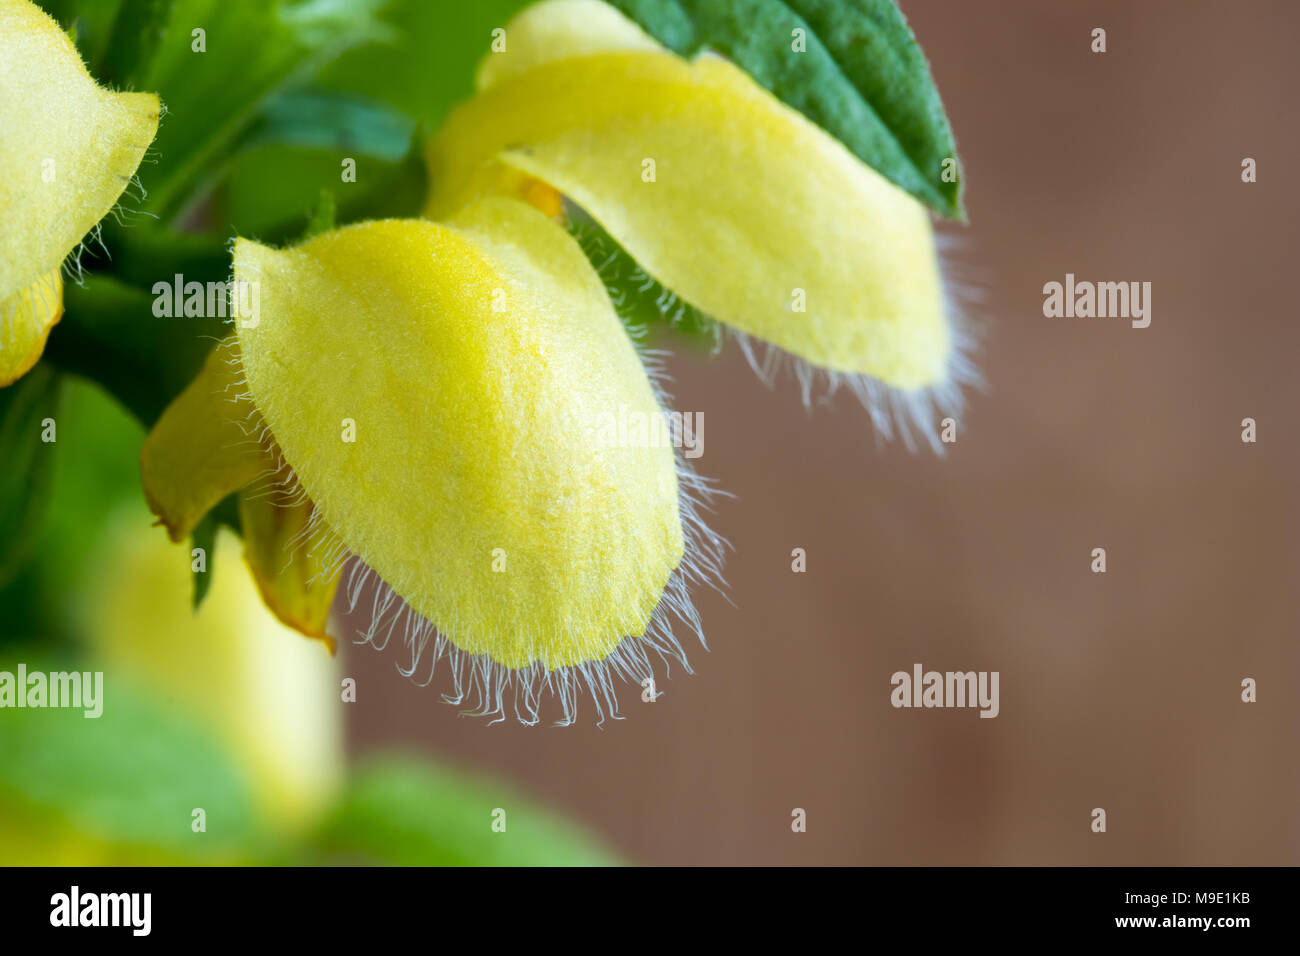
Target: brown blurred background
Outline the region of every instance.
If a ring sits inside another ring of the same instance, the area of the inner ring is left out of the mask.
[[[717,360],[685,352],[674,361],[676,407],[705,413],[705,453],[696,466],[738,497],[722,501],[712,524],[735,545],[726,569],[734,608],[716,594],[698,595],[712,652],[693,648],[694,677],[674,676],[653,706],[627,687],[622,722],[529,728],[468,718],[397,675],[395,650],[345,649],[345,672],[360,678],[350,731],[355,753],[401,745],[503,776],[584,822],[635,861],[660,864],[1298,864],[1297,599],[1300,558],[1293,487],[1300,465],[1294,419],[1300,407],[1294,285],[1300,203],[1291,165],[1300,151],[1294,96],[1300,85],[1300,9],[1288,2],[903,2],[954,122],[965,170],[970,222],[953,257],[985,292],[973,310],[987,390],[974,392],[947,457],[877,442],[866,414],[847,394],[806,412],[792,379],[764,389],[732,346]],[[919,662],[929,669],[1001,671],[1001,716],[981,721],[972,710],[893,710],[889,675]],[[1152,326],[1140,331],[1121,319],[1045,319],[1041,286],[1070,272],[1080,279],[1152,282]],[[1107,548],[1108,573],[1090,573],[1092,548]],[[1107,29],[1108,53],[1090,53],[1092,28]],[[1242,418],[1258,421],[1258,444],[1240,442]],[[1240,702],[1242,678],[1258,680],[1258,703]],[[1090,832],[1092,808],[1108,810],[1108,833]],[[1241,183],[1242,158],[1258,160],[1258,183]],[[807,549],[808,573],[791,573],[792,548]],[[807,809],[807,833],[790,832],[793,807]]]

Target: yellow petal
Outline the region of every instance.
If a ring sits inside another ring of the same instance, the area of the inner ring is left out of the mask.
[[[62,282],[59,270],[55,269],[28,286],[0,302],[0,388],[9,385],[26,372],[39,360],[50,330],[62,315]]]
[[[343,555],[330,546],[331,536],[329,530],[312,521],[314,506],[306,499],[286,501],[278,489],[292,481],[291,474],[282,474],[272,490],[241,494],[239,503],[245,558],[266,604],[282,622],[309,636],[322,640],[333,654],[336,643],[326,630],[331,607],[338,584]]]
[[[548,62],[593,54],[623,51],[664,52],[664,48],[619,11],[600,0],[545,0],[527,7],[516,15],[505,28],[504,49],[495,49],[480,63],[475,85],[481,90]]]
[[[772,96],[732,63],[708,54],[690,63],[670,53],[627,48],[639,42],[627,27],[602,27],[571,46],[558,41],[532,43],[529,24],[542,20],[536,13],[507,27],[507,40],[524,69],[488,60],[483,72],[487,88],[452,115],[428,149],[432,188],[425,214],[437,218],[491,189],[497,178],[483,172],[499,160],[556,188],[585,209],[663,285],[716,319],[836,372],[864,373],[907,391],[945,383],[953,350],[929,216],[924,207],[857,159],[838,141]],[[615,52],[591,53],[598,37],[607,35]]]
[[[173,542],[187,539],[197,523],[226,496],[275,471],[275,461],[259,440],[254,407],[247,399],[232,339],[215,347],[198,375],[164,412],[143,444],[140,460],[143,487],[149,507],[167,529]]]
[[[456,647],[515,669],[539,663],[548,669],[603,660],[624,638],[643,635],[684,548],[672,447],[603,441],[596,429],[603,415],[634,414],[662,421],[659,404],[638,358],[585,256],[559,225],[521,203],[499,199],[470,206],[450,226],[421,221],[375,221],[324,234],[293,250],[278,251],[241,239],[234,250],[235,279],[260,283],[260,321],[237,330],[252,398],[308,495],[343,542]]]
[[[145,93],[115,93],[98,87],[87,72],[74,46],[56,22],[28,0],[0,0],[0,181],[0,302],[59,268],[67,255],[115,204],[131,180],[157,130],[160,106],[157,96]]]

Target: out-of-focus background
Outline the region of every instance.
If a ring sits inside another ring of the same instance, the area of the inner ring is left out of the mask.
[[[673,361],[676,407],[705,414],[704,454],[696,466],[737,496],[720,504],[712,525],[731,540],[729,603],[713,593],[699,596],[712,652],[693,652],[694,677],[673,676],[654,705],[629,692],[624,722],[554,731],[458,719],[430,692],[399,680],[392,655],[348,648],[343,666],[368,688],[352,712],[348,741],[355,751],[397,741],[507,776],[590,824],[633,859],[654,863],[929,864],[1294,864],[1300,861],[1296,589],[1300,568],[1297,503],[1300,330],[1295,291],[1300,208],[1289,165],[1300,149],[1292,95],[1300,82],[1300,9],[1285,2],[905,2],[901,4],[929,58],[964,157],[970,227],[954,230],[953,270],[984,292],[969,312],[983,335],[977,361],[989,386],[973,394],[946,458],[876,441],[866,415],[848,394],[806,412],[790,379],[764,389],[732,346],[719,360],[681,354]],[[961,710],[896,710],[889,705],[890,674],[919,662],[936,670],[1000,670],[1002,714],[992,721]],[[1144,330],[1118,319],[1045,319],[1042,286],[1070,272],[1080,279],[1152,282],[1152,325]],[[1242,418],[1257,419],[1258,443],[1241,443]],[[1241,182],[1242,158],[1258,160],[1258,183]],[[1089,52],[1093,27],[1107,30],[1107,53]],[[807,573],[791,573],[791,549],[807,549]],[[1092,548],[1106,548],[1108,572],[1090,572]],[[1241,702],[1241,680],[1258,680],[1258,703]],[[1104,836],[1089,830],[1094,807],[1109,813]],[[807,809],[807,833],[790,832],[794,807]]]
[[[728,596],[697,594],[711,650],[688,647],[695,674],[660,681],[654,704],[625,689],[622,721],[530,728],[466,717],[397,673],[400,654],[347,645],[355,624],[342,615],[339,658],[267,620],[231,540],[215,553],[214,592],[197,621],[189,613],[187,554],[148,526],[134,459],[144,431],[89,383],[63,383],[49,514],[32,562],[0,590],[0,664],[103,667],[110,695],[102,723],[64,712],[8,711],[0,725],[0,862],[239,862],[257,860],[711,864],[1291,864],[1300,862],[1296,601],[1300,548],[1291,487],[1300,471],[1294,269],[1300,207],[1288,165],[1300,148],[1294,113],[1300,9],[1286,2],[1082,2],[902,0],[956,128],[971,225],[947,228],[952,281],[964,287],[986,389],[973,391],[945,457],[877,440],[866,413],[847,393],[805,410],[791,378],[766,389],[730,343],[716,359],[671,336],[675,407],[704,414],[702,472],[736,497],[720,499],[711,525],[731,541]],[[352,50],[325,71],[317,85],[378,98],[431,128],[470,87],[473,66],[519,0],[467,4],[393,0],[393,43]],[[311,208],[322,183],[339,179],[336,152],[268,144],[240,155],[210,209],[246,233]],[[928,669],[1000,671],[1000,715],[890,707],[890,675],[918,663]],[[1043,317],[1043,285],[1069,274],[1085,280],[1151,282],[1152,323]],[[510,813],[509,835],[490,829],[497,807]],[[1258,182],[1240,181],[1244,157],[1258,161]],[[1107,833],[1091,832],[1093,808],[1107,810]],[[340,702],[341,679],[356,680],[356,702]],[[1240,700],[1245,677],[1258,681],[1258,702]],[[190,816],[205,807],[206,835],[195,838]],[[1240,441],[1245,417],[1257,421],[1258,442]],[[1107,573],[1090,571],[1096,547],[1107,549]],[[806,550],[807,572],[791,572],[792,549]],[[1090,52],[1096,27],[1106,29],[1107,52]],[[791,832],[793,809],[806,810],[807,832]],[[399,764],[372,762],[395,750],[416,757]]]

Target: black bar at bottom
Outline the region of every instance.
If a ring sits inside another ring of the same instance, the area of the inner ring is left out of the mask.
[[[533,938],[540,932],[577,933],[591,946],[637,940],[652,945],[702,922],[728,935],[779,930],[782,922],[798,934],[846,929],[866,941],[893,926],[925,943],[948,938],[984,941],[1110,937],[1176,942],[1201,938],[1227,944],[1261,930],[1272,936],[1291,927],[1296,898],[1296,870],[1287,868],[1029,868],[689,870],[628,869],[612,873],[447,872],[352,867],[275,869],[11,869],[0,897],[0,918],[5,940],[76,935],[81,943],[101,939],[222,942],[283,940],[298,945],[385,941],[398,931],[437,943],[483,928],[496,945],[514,929]]]

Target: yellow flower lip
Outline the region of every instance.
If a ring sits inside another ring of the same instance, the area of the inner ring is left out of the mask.
[[[828,372],[833,386],[845,380],[874,411],[891,405],[922,418],[931,393],[948,403],[959,399],[955,386],[970,376],[961,352],[965,344],[945,297],[929,214],[923,205],[857,159],[843,144],[768,93],[732,63],[709,53],[688,61],[664,49],[618,12],[596,0],[546,0],[524,10],[506,28],[507,52],[487,55],[479,74],[480,92],[454,112],[427,148],[432,186],[424,214],[439,219],[473,198],[502,190],[502,178],[525,176],[547,183],[585,210],[663,286],[734,331],[757,339]]]
[[[343,560],[316,547],[321,537],[312,503],[293,493],[294,480],[277,449],[266,442],[258,416],[239,378],[243,375],[233,334],[212,350],[199,374],[162,414],[141,448],[140,471],[146,502],[173,542],[182,542],[194,533],[199,522],[228,495],[236,494],[247,563],[265,603],[281,621],[306,636],[319,639],[333,652],[336,641],[326,630]]]
[[[363,223],[323,234],[293,249],[275,250],[241,238],[234,247],[234,279],[259,285],[260,313],[235,319],[246,390],[323,524],[401,600],[398,623],[376,621],[368,637],[397,626],[413,649],[412,671],[426,652],[429,667],[448,657],[462,698],[462,669],[483,696],[483,709],[500,712],[504,688],[514,686],[535,720],[537,687],[546,684],[558,693],[570,718],[580,683],[608,705],[610,674],[651,675],[648,652],[681,656],[666,619],[672,612],[699,626],[685,591],[703,572],[682,558],[701,539],[706,564],[716,543],[697,523],[671,447],[612,447],[595,439],[601,415],[621,406],[654,418],[663,414],[654,388],[589,262],[561,226],[523,203],[499,198],[472,204],[448,224],[393,220]]]
[[[27,0],[0,0],[0,181],[0,386],[22,374],[39,358],[47,333],[61,312],[61,288],[57,275],[66,257],[116,204],[156,134],[160,110],[159,98],[149,93],[114,93],[95,85],[73,44],[55,20]]]
[[[62,316],[62,282],[60,271],[56,269],[8,298],[0,301],[0,388],[10,385],[34,366],[43,352],[50,330]]]
[[[139,459],[146,501],[173,542],[185,541],[205,515],[227,496],[244,488],[275,469],[275,462],[251,431],[255,411],[242,392],[237,353],[230,340],[212,350],[199,374],[165,410],[143,444]]]

